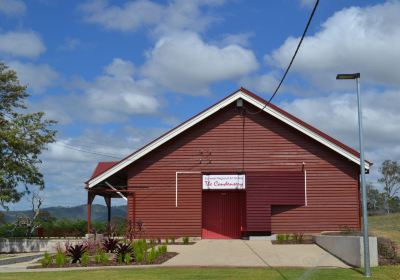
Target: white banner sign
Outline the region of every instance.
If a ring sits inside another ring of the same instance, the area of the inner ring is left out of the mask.
[[[235,189],[245,189],[245,175],[243,174],[218,175],[213,174],[209,175],[203,175],[203,180],[202,189],[207,189],[214,190],[220,189],[224,190]]]

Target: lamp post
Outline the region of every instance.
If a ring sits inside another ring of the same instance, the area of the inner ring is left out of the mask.
[[[359,81],[360,77],[360,73],[355,73],[353,74],[338,74],[336,77],[337,80],[356,80],[357,88],[358,119],[359,144],[360,154],[360,166],[361,188],[362,199],[363,235],[364,259],[364,276],[369,277],[371,276],[369,247],[368,226],[367,201],[367,195],[365,183],[365,169],[364,150],[363,131],[362,112],[360,90],[360,83]]]

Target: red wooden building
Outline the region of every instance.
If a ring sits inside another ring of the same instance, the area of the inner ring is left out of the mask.
[[[86,183],[89,210],[95,194],[104,196],[109,206],[112,197],[127,196],[128,218],[132,223],[139,221],[143,222],[143,232],[147,237],[198,236],[205,238],[239,238],[251,235],[266,235],[271,233],[314,232],[337,230],[343,226],[358,229],[360,224],[359,167],[360,161],[358,152],[284,111],[245,89],[242,88],[118,162],[99,163],[91,178]],[[365,161],[365,170],[369,170],[371,163]]]

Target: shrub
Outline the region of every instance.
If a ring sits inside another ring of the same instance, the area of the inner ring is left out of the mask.
[[[148,249],[148,245],[146,241],[147,240],[141,239],[140,240],[134,241],[132,244],[134,255],[135,258],[138,263],[140,263],[145,259],[146,253]]]
[[[167,253],[167,245],[160,245],[162,246],[158,246],[158,251],[160,256],[161,255]]]
[[[75,245],[69,245],[67,248],[67,255],[72,258],[72,263],[76,263],[81,262],[81,259],[83,255],[87,250],[87,247],[83,244],[77,244]]]
[[[124,263],[127,255],[131,255],[133,251],[131,244],[127,243],[118,243],[117,246],[116,251],[117,259],[119,263]]]
[[[100,255],[100,259],[102,264],[104,265],[108,265],[109,263],[109,259],[108,255],[104,252],[102,250],[102,253]]]
[[[304,239],[304,234],[302,233],[298,233],[297,235],[297,239],[298,243],[303,243]]]
[[[59,267],[63,267],[65,265],[67,258],[65,253],[61,251],[60,251],[56,253],[55,260],[57,266]]]
[[[171,243],[174,244],[175,244],[176,240],[176,237],[171,237]]]
[[[148,264],[154,263],[154,262],[157,257],[157,250],[156,252],[155,247],[154,248],[153,246],[148,254],[146,259]]]
[[[353,234],[354,230],[348,226],[346,225],[342,225],[344,226],[340,226],[340,233],[344,235],[349,235]]]
[[[389,239],[381,237],[378,237],[377,241],[378,245],[378,254],[382,257],[386,259],[397,259],[397,250],[395,242]]]
[[[125,264],[130,264],[131,263],[133,258],[132,257],[130,254],[127,254],[125,257],[125,261],[124,259]]]
[[[44,254],[43,258],[40,260],[42,267],[46,267],[50,265],[51,263],[52,265],[52,258],[48,252],[46,251]]]
[[[103,240],[103,248],[105,252],[108,252],[113,253],[115,250],[119,241],[116,239],[111,238],[107,238]]]
[[[99,253],[96,253],[94,256],[94,261],[97,265],[98,264],[101,262],[101,257]]]
[[[89,240],[85,240],[87,241],[84,241],[84,245],[85,245],[89,254],[89,255],[93,255],[97,253],[98,249],[101,248],[101,247],[98,241]]]
[[[183,244],[187,245],[188,243],[189,245],[189,237],[183,237]]]
[[[283,243],[284,239],[284,235],[282,234],[278,234],[276,238],[277,238],[278,243]]]
[[[87,251],[85,251],[82,256],[81,260],[81,264],[86,267],[87,265],[88,267],[89,261],[89,255]]]

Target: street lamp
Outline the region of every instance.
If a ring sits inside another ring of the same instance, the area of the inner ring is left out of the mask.
[[[359,81],[360,77],[360,73],[354,73],[352,74],[338,74],[336,77],[337,80],[356,80],[357,88],[358,117],[359,138],[360,158],[360,168],[361,182],[362,204],[363,228],[363,235],[364,257],[364,274],[367,278],[371,276],[369,247],[368,226],[367,201],[367,196],[365,182],[365,168],[364,151],[363,134],[362,111],[361,104],[360,87],[360,83]]]

